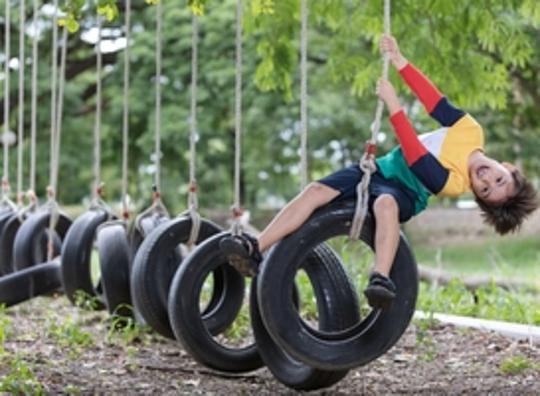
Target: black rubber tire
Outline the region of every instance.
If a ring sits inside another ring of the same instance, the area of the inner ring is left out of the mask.
[[[0,210],[0,238],[2,235],[6,224],[13,215],[15,212],[10,208],[6,207],[2,207]],[[10,266],[11,270],[10,272],[9,269],[7,265],[0,265],[0,276],[3,275],[13,272],[12,265]],[[2,250],[0,245],[0,256],[3,257],[8,253]]]
[[[316,247],[308,257],[303,267],[310,279],[316,297],[319,314],[319,327],[323,330],[329,331],[343,330],[355,324],[360,320],[358,299],[355,289],[342,266],[340,261],[330,248],[323,244]],[[296,390],[315,390],[331,386],[339,381],[347,374],[349,370],[324,370],[313,368],[296,360],[282,350],[274,341],[266,330],[258,308],[256,288],[257,283],[255,278],[251,285],[250,306],[251,321],[255,338],[259,351],[264,362],[275,377],[283,384]]]
[[[96,243],[99,256],[101,275],[101,283],[103,294],[103,298],[108,311],[112,315],[124,317],[133,317],[133,313],[130,286],[130,249],[125,224],[119,221],[115,221],[102,224],[98,229]]]
[[[418,275],[415,259],[404,237],[402,235],[390,276],[397,287],[396,297],[391,307],[385,311],[372,311],[369,315],[356,325],[339,333],[327,333],[308,328],[298,316],[290,299],[290,291],[298,265],[313,247],[335,236],[348,235],[355,207],[355,201],[348,201],[329,205],[319,210],[298,230],[281,241],[272,251],[261,267],[257,293],[260,309],[266,328],[278,345],[295,358],[311,366],[329,370],[347,369],[366,364],[383,354],[397,342],[409,324],[414,312],[418,289]],[[373,249],[374,224],[371,217],[367,217],[360,239]]]
[[[149,235],[159,226],[171,220],[169,216],[163,213],[156,212],[141,219],[137,219],[133,222],[129,233],[130,237],[131,263],[133,263],[138,250],[145,238]],[[138,222],[138,226],[134,223]]]
[[[191,229],[191,221],[190,217],[180,216],[160,225],[146,237],[139,248],[132,265],[131,282],[133,302],[136,311],[141,314],[145,322],[157,332],[165,337],[175,339],[174,334],[171,328],[167,309],[169,290],[174,275],[182,260],[178,250],[179,245],[188,241]],[[212,301],[206,311],[213,313],[207,318],[214,316],[214,324],[209,324],[215,331],[229,324],[232,314],[225,304],[225,311],[216,308],[216,304],[221,304],[231,299],[221,295],[226,291],[222,285],[226,280],[219,274],[215,274]],[[220,227],[209,221],[202,219],[198,243],[221,231]],[[234,312],[233,320],[238,312]]]
[[[11,215],[4,224],[0,236],[0,275],[6,275],[11,273],[14,271],[13,260],[13,247],[16,234],[21,224],[21,220],[18,214],[12,213]]]
[[[91,259],[96,233],[98,226],[106,221],[111,216],[108,212],[102,209],[91,209],[78,217],[68,231],[63,244],[61,254],[62,272],[62,276],[65,294],[73,305],[77,303],[78,292],[83,291],[88,297],[97,297],[95,286],[92,281],[91,272]],[[95,309],[101,309],[105,306],[98,300]]]
[[[47,239],[50,215],[48,210],[36,212],[28,216],[17,232],[14,242],[13,255],[14,269],[19,270],[30,267],[39,263],[44,263],[47,259]],[[63,241],[68,230],[71,225],[71,221],[68,216],[60,211],[57,224],[55,228],[55,233],[59,239],[59,242],[55,237],[55,256],[59,255],[62,247],[57,245]]]
[[[154,211],[148,213],[141,218],[136,218],[134,222],[131,225],[129,233],[130,257],[130,275],[137,252],[145,238],[149,235],[160,225],[168,222],[170,219],[169,215],[164,212]],[[141,313],[136,308],[135,304],[133,304],[133,311],[136,322],[142,325],[147,325],[146,321]],[[171,253],[172,266],[176,268],[176,264],[182,260],[180,249],[176,249],[172,255]],[[134,287],[130,284],[132,303],[135,299],[134,295],[135,291]],[[168,279],[167,283],[171,283]]]
[[[0,278],[0,305],[4,304],[9,307],[28,300],[37,296],[53,292],[61,287],[61,280],[60,265],[59,260],[41,264],[4,276]]]
[[[0,274],[6,275],[15,271],[13,255],[15,238],[22,224],[20,219],[24,222],[28,215],[20,215],[14,211],[4,224],[2,232],[0,234]],[[44,256],[42,252],[46,252],[49,240],[48,236],[50,231],[46,229],[41,232],[40,242],[33,248],[35,249],[34,256],[38,260]],[[54,252],[60,251],[62,242],[55,232],[53,235]]]
[[[229,325],[234,321],[243,303],[245,286],[243,277],[229,265],[227,260],[219,249],[219,243],[221,239],[231,235],[225,232],[213,236],[206,240],[183,261],[175,274],[170,288],[168,308],[170,323],[176,337],[196,361],[213,369],[229,372],[245,372],[254,370],[264,365],[255,344],[240,348],[230,348],[219,343],[213,336],[218,334],[227,328],[223,326],[220,332],[211,331],[209,322],[199,308],[200,294],[206,278],[213,272],[220,268],[229,274],[224,290],[224,298],[234,308],[229,312],[234,314],[228,322]]]

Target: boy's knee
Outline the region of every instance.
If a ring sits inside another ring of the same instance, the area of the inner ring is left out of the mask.
[[[333,189],[321,183],[317,182],[310,182],[304,189],[301,194],[302,198],[317,206],[321,206],[329,202],[337,196],[339,195],[339,191]]]
[[[376,217],[388,216],[397,217],[399,216],[399,208],[398,204],[396,200],[392,195],[388,194],[383,194],[377,197],[373,205],[373,210]]]

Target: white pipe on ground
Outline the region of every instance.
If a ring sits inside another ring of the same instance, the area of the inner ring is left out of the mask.
[[[421,311],[416,311],[414,317],[417,319],[427,319],[432,318],[441,322],[451,324],[460,327],[465,327],[474,328],[485,331],[492,331],[500,334],[504,336],[516,339],[529,341],[530,344],[540,344],[540,327],[538,326],[520,324],[508,322],[482,319],[437,313],[432,314]]]

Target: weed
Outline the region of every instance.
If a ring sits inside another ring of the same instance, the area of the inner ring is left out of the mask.
[[[520,373],[528,369],[540,370],[540,363],[536,363],[525,357],[521,355],[515,355],[505,359],[500,363],[499,367],[500,371],[504,374],[515,375]]]
[[[421,352],[420,359],[427,361],[433,361],[437,356],[437,347],[430,334],[429,331],[434,328],[438,325],[438,321],[434,319],[432,314],[426,319],[421,319],[415,320],[416,330],[416,343],[419,348]]]
[[[4,392],[12,394],[22,394],[43,395],[44,393],[42,386],[27,364],[18,358],[14,358],[10,363],[10,368],[8,374],[1,378],[0,379],[0,392]]]
[[[112,344],[119,343],[124,346],[137,342],[142,342],[149,331],[149,327],[138,323],[134,320],[132,316],[124,315],[128,312],[133,312],[133,307],[124,304],[118,307],[117,311],[122,311],[123,315],[114,314],[108,319],[109,323],[109,329],[107,337],[107,341]]]
[[[82,290],[78,290],[74,293],[75,301],[75,305],[80,308],[85,310],[92,311],[98,310],[101,304],[97,296],[93,296]]]
[[[62,391],[69,395],[81,395],[82,393],[82,392],[77,386],[73,385],[67,385]]]
[[[6,341],[10,331],[10,327],[11,321],[7,316],[5,313],[5,307],[2,305],[0,305],[0,355],[4,353],[4,345]]]
[[[58,345],[69,348],[70,354],[74,357],[79,355],[82,348],[90,347],[96,344],[95,343],[91,334],[81,329],[80,325],[70,318],[60,324],[52,322],[48,328],[48,335],[54,339]]]

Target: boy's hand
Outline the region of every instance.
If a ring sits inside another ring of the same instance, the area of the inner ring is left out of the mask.
[[[379,79],[376,89],[376,93],[386,104],[391,115],[401,111],[401,106],[395,90],[392,84],[387,80]]]
[[[380,41],[380,49],[383,55],[386,54],[388,55],[390,60],[395,67],[399,70],[407,65],[408,61],[404,58],[399,49],[396,39],[392,35],[383,34]]]

